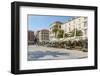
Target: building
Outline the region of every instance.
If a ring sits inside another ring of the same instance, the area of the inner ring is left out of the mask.
[[[39,42],[49,42],[49,30],[45,29],[43,29],[39,31],[38,30],[36,36],[39,40]]]
[[[39,31],[40,33],[39,29],[38,31],[36,31],[35,35],[37,36],[35,37],[39,39]]]
[[[87,20],[88,22],[87,17],[81,16],[79,17],[74,17],[63,24],[61,25],[61,29],[65,30],[64,31],[64,34],[69,33],[75,29],[81,30],[83,34],[82,37],[85,37],[86,39],[87,35],[88,23],[87,24]]]
[[[57,30],[61,29],[61,26],[62,22],[58,21],[55,22],[50,25],[50,30],[49,28],[50,33],[49,38],[50,36],[50,41],[55,40],[57,37]]]
[[[34,31],[28,31],[28,44],[34,44],[35,34],[34,36]]]

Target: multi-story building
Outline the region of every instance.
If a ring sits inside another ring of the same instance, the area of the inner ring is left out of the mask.
[[[39,30],[35,32],[36,39],[37,37],[39,40],[39,33],[40,31]]]
[[[79,17],[74,17],[70,20],[69,20],[63,24],[61,25],[61,29],[65,30],[64,31],[64,34],[68,33],[75,29],[81,30],[83,34],[82,37],[87,37],[87,31],[88,27],[87,29],[88,25],[87,20],[88,22],[87,17],[81,16]]]
[[[34,44],[35,34],[34,36],[34,31],[28,31],[28,44]]]
[[[57,39],[57,30],[61,29],[61,26],[62,22],[57,21],[55,22],[50,25],[50,31],[49,29],[50,33],[49,38],[50,36],[50,41],[55,40],[56,37]]]
[[[39,40],[39,42],[49,42],[49,30],[45,29],[41,29],[43,30],[37,31],[37,37]]]

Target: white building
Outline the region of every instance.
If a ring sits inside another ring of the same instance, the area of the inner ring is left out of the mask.
[[[87,17],[79,16],[81,17],[74,17],[70,20],[69,20],[65,23],[61,25],[61,29],[65,30],[64,31],[64,35],[66,33],[68,33],[75,29],[81,30],[83,32],[83,36],[81,37],[87,37],[87,31],[88,27],[87,29],[88,25],[87,20],[88,22]]]
[[[39,40],[39,42],[49,42],[49,30],[45,29],[41,29],[43,30],[37,31],[37,37]]]

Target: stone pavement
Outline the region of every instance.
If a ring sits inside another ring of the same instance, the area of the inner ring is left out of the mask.
[[[60,48],[46,47],[33,45],[29,45],[31,46],[28,46],[28,60],[50,60],[57,59],[55,60],[60,59],[78,59],[87,58],[88,56],[88,52],[85,52],[76,50],[72,50]]]

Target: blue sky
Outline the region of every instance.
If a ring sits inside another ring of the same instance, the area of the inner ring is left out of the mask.
[[[28,30],[32,30],[35,31],[43,29],[49,29],[50,28],[50,24],[56,21],[65,22],[69,19],[73,17],[71,16],[55,16],[41,15],[29,15],[28,18]]]

